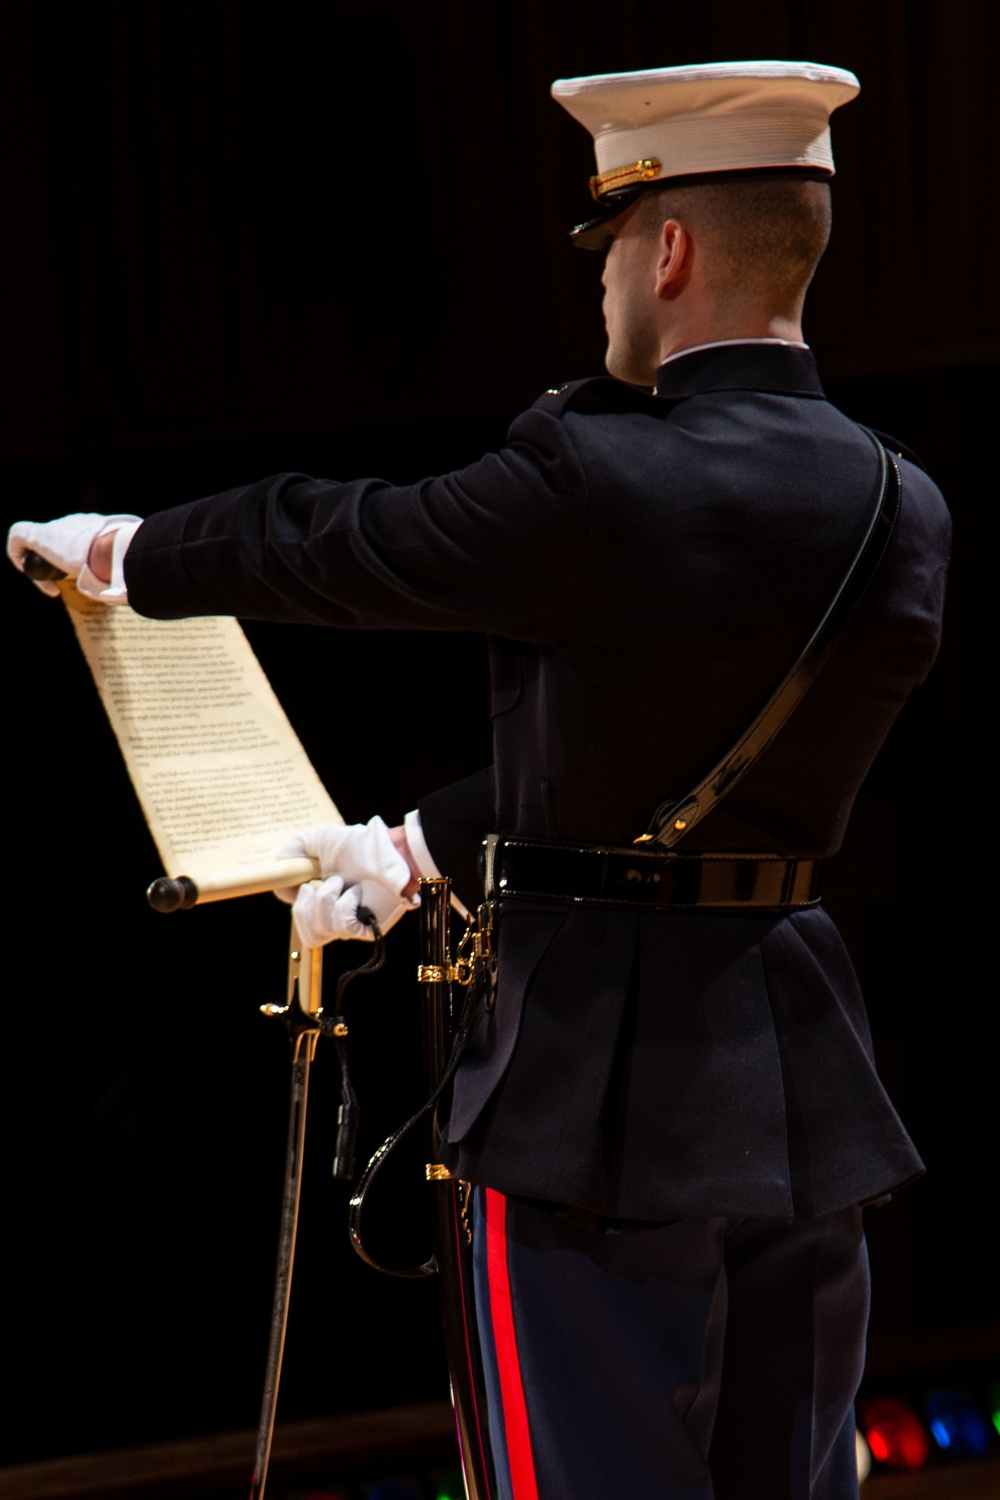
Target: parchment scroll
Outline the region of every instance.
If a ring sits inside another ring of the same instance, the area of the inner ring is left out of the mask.
[[[106,606],[81,596],[70,583],[60,585],[66,607],[113,729],[167,875],[192,879],[202,902],[297,884],[320,873],[313,860],[275,860],[272,852],[294,832],[312,824],[343,820],[315,772],[236,619],[217,617],[161,622],[140,617],[126,605]]]

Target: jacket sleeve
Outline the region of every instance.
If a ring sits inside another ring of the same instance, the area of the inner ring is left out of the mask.
[[[345,628],[471,630],[542,641],[564,626],[569,596],[582,597],[578,574],[587,542],[585,478],[565,423],[552,413],[534,407],[514,421],[506,447],[459,471],[400,487],[373,478],[340,483],[288,473],[156,514],[141,525],[126,555],[125,571],[130,603],[140,613],[160,619],[223,613],[249,619],[323,624]]]
[[[483,900],[483,881],[480,859],[483,840],[495,827],[495,795],[493,767],[489,766],[481,771],[426,796],[419,801],[418,808],[423,836],[438,869],[451,879],[454,890],[467,907],[473,909]]]

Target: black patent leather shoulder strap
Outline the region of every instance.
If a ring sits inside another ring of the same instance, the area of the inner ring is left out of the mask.
[[[876,449],[879,463],[878,500],[864,535],[830,605],[796,661],[758,715],[737,742],[690,793],[681,798],[665,801],[656,809],[648,829],[636,842],[669,848],[678,843],[725,797],[753,766],[799,704],[829,658],[870,585],[885,554],[896,523],[901,499],[900,469],[877,436],[869,428],[862,428]]]

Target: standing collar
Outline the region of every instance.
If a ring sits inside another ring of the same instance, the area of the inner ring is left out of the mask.
[[[751,345],[772,345],[791,348],[808,349],[808,345],[801,341],[793,341],[775,337],[756,337],[754,338],[738,338],[718,340],[687,347],[667,356],[662,363],[664,365],[687,355],[707,349]]]
[[[824,399],[825,395],[818,374],[812,352],[807,346],[780,340],[757,339],[725,341],[698,346],[669,357],[658,369],[655,390],[657,396],[675,398],[728,389],[755,390]]]

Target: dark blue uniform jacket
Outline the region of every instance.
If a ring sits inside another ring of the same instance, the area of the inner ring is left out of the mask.
[[[374,479],[337,483],[289,473],[150,517],[137,534],[125,561],[130,600],[141,613],[163,618],[213,613],[352,628],[483,631],[490,637],[495,766],[420,805],[429,848],[469,903],[477,898],[476,852],[487,831],[628,845],[663,798],[684,793],[739,735],[796,657],[847,568],[876,500],[876,458],[870,439],[825,400],[811,354],[798,348],[747,344],[696,351],[662,366],[655,397],[605,379],[550,392],[512,424],[506,448],[460,471],[399,488]],[[634,1219],[742,1213],[808,1217],[880,1195],[918,1174],[922,1165],[875,1073],[866,1013],[842,940],[822,908],[781,916],[613,910],[516,901],[501,914],[499,1000],[456,1079],[449,1132],[460,1174],[501,1189]],[[777,852],[822,857],[838,849],[857,790],[901,705],[936,657],[949,536],[942,495],[918,467],[902,460],[902,513],[871,591],[820,678],[754,770],[694,832],[690,849]]]

